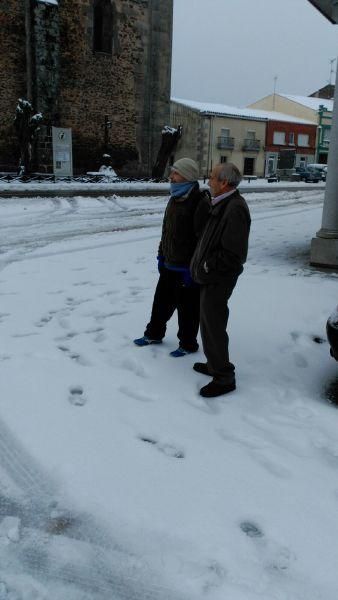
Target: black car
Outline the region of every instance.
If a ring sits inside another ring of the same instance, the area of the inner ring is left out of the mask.
[[[270,173],[267,178],[267,182],[270,183],[276,182],[280,182],[280,176],[276,173]]]
[[[296,173],[300,176],[300,180],[305,182],[309,182],[316,183],[322,180],[322,176],[321,172],[313,168],[308,167],[304,168],[300,167],[296,168]]]
[[[326,326],[327,336],[330,346],[330,353],[333,358],[338,361],[338,305],[333,312],[328,318]]]

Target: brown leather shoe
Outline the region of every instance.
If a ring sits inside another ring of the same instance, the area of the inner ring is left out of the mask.
[[[215,397],[226,394],[236,389],[236,385],[235,381],[231,383],[227,384],[223,384],[213,380],[210,383],[200,389],[200,395],[204,397],[209,398]]]
[[[193,368],[196,372],[211,376],[209,372],[207,363],[196,362],[195,364],[194,362]]]

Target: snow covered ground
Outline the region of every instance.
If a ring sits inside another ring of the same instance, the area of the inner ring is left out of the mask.
[[[337,364],[330,358],[324,324],[337,303],[337,274],[312,269],[308,264],[310,239],[320,227],[323,191],[247,194],[253,218],[249,260],[230,302],[230,351],[237,370],[238,390],[226,397],[205,401],[197,392],[208,380],[191,369],[194,361],[203,359],[203,352],[175,360],[168,353],[177,346],[176,321],[173,317],[164,345],[146,348],[134,347],[132,339],[142,334],[149,315],[157,275],[156,254],[165,198],[137,198],[9,199],[0,201],[0,600],[337,600],[338,583],[338,472],[337,409],[328,400],[328,388],[337,378]]]

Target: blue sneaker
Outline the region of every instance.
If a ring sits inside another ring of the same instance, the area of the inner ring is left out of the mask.
[[[162,340],[155,340],[151,339],[146,336],[142,336],[144,337],[138,338],[133,340],[136,345],[141,347],[146,346],[153,344],[161,344],[162,342]]]
[[[196,351],[192,351],[186,350],[185,349],[179,346],[175,351],[170,352],[170,356],[177,358],[178,357],[182,357],[189,354],[190,354]]]

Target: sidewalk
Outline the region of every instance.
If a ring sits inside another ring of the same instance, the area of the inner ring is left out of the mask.
[[[72,183],[65,182],[47,183],[41,183],[37,182],[27,183],[16,182],[14,183],[0,183],[0,198],[19,197],[71,197],[78,196],[89,197],[110,196],[114,195],[123,196],[156,196],[169,195],[169,183],[153,183],[147,182],[117,183],[110,182],[104,183],[80,183],[76,182]],[[263,179],[253,182],[243,181],[239,187],[239,191],[243,193],[255,192],[288,191],[295,191],[299,189],[316,190],[325,188],[325,183],[310,184],[302,182],[289,182],[267,183],[267,179]],[[201,187],[208,187],[201,179],[200,183]]]

